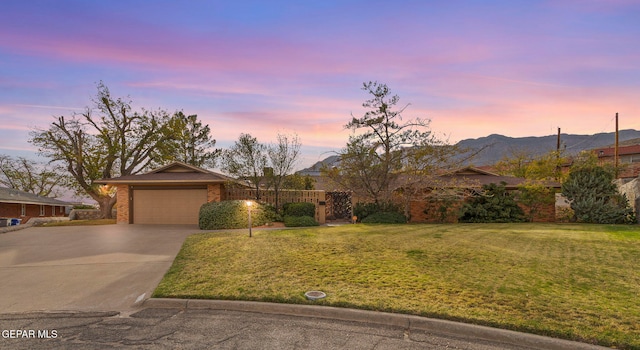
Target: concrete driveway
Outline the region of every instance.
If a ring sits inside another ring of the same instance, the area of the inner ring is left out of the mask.
[[[132,309],[149,297],[172,263],[186,237],[199,231],[196,226],[132,225],[104,225],[99,226],[65,227],[36,227],[0,234],[0,309],[3,313],[35,311],[122,311]]]

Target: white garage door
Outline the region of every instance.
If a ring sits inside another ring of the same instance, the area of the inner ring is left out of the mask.
[[[133,223],[138,224],[198,224],[199,209],[207,200],[207,189],[141,189],[133,191]]]

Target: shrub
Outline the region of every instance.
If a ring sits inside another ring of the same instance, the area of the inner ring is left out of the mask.
[[[314,226],[318,226],[319,224],[313,217],[304,215],[306,216],[285,216],[284,219],[284,225],[287,227],[297,227]]]
[[[93,205],[85,204],[78,204],[80,205],[75,205],[74,204],[73,209],[81,209],[79,210],[88,209],[95,209],[97,208]]]
[[[468,203],[465,203],[461,209],[461,215],[459,219],[460,222],[477,223],[494,223],[517,222],[522,222],[526,221],[525,214],[522,208],[518,206],[512,194],[506,191],[505,183],[503,182],[499,185],[495,184],[483,185],[483,193],[471,198]]]
[[[199,225],[200,229],[204,230],[244,228],[248,227],[248,208],[245,201],[239,200],[233,200],[234,201],[212,202],[203,204],[200,209],[199,216]],[[271,206],[253,202],[255,203],[251,206],[252,226],[260,226],[275,220],[275,211]]]
[[[308,216],[313,218],[315,215],[315,204],[306,202],[302,202],[298,203],[287,203],[283,205],[284,212],[284,216]]]
[[[363,223],[378,223],[393,224],[406,223],[407,221],[406,217],[402,214],[395,212],[377,212],[369,215],[360,221]]]
[[[355,217],[357,215],[358,221],[362,221],[366,217],[375,213],[396,213],[401,214],[402,210],[400,206],[396,204],[389,202],[382,202],[378,203],[358,203],[355,205],[353,211]]]
[[[613,182],[615,178],[614,169],[611,169],[599,166],[590,166],[572,170],[562,187],[562,193],[570,202],[571,207],[574,211],[575,218],[578,222],[610,224],[634,223],[636,221],[633,210],[630,206],[626,197],[618,192],[617,186]]]

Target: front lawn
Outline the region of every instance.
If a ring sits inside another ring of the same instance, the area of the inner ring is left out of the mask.
[[[186,241],[174,263],[154,293],[154,297],[229,299],[268,301],[305,304],[309,303],[413,314],[474,323],[629,349],[640,349],[640,226],[521,224],[396,225],[359,225],[268,231],[254,230],[252,239],[244,232],[223,231],[191,235]],[[313,302],[306,301],[304,293],[310,290],[323,290],[328,298]]]

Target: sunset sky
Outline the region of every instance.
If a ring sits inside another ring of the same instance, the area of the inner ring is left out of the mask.
[[[369,96],[360,89],[364,81],[385,82],[407,107],[404,118],[430,118],[432,131],[452,142],[496,133],[514,137],[552,135],[560,127],[565,134],[589,134],[614,131],[614,113],[620,113],[620,129],[640,129],[640,1],[631,0],[375,1],[241,1],[167,1],[9,0],[0,2],[0,154],[31,156],[36,149],[26,141],[34,127],[47,128],[54,116],[71,115],[89,105],[96,92],[96,83],[102,80],[115,96],[130,96],[136,108],[158,108],[198,115],[212,130],[219,147],[229,147],[243,131],[266,143],[274,141],[278,132],[299,134],[304,149],[298,168],[306,167],[344,146],[350,133],[342,127],[352,118],[365,112],[361,105]]]

